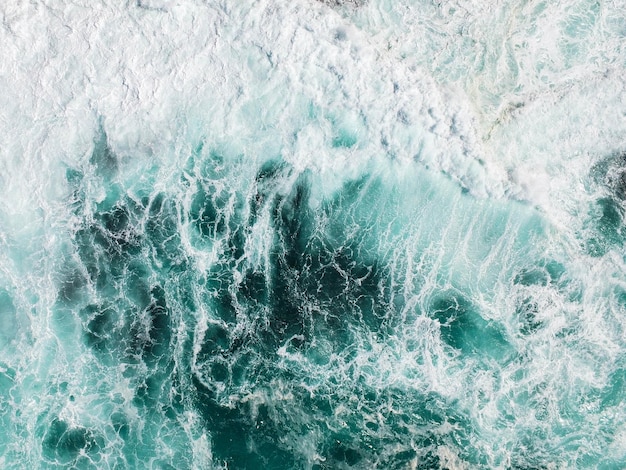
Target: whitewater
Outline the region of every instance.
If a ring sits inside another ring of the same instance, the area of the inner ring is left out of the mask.
[[[0,468],[12,469],[622,469],[626,463],[626,1],[542,0],[334,0],[5,0],[0,9]]]

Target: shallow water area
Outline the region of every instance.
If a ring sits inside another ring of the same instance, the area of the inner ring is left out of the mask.
[[[151,0],[121,3],[105,1],[3,3],[0,115],[0,403],[0,468],[449,469],[623,468],[626,464],[626,225],[626,91],[625,86],[626,3],[499,1],[488,8],[466,1],[264,1],[223,2]]]

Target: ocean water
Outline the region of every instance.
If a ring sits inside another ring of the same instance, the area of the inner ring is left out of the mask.
[[[315,0],[5,0],[0,11],[0,469],[623,469],[626,465],[626,11],[625,1]]]

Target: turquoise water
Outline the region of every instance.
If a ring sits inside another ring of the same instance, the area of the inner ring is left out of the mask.
[[[3,6],[0,130],[0,468],[97,469],[538,469],[626,467],[626,201],[626,88],[625,77],[626,5],[586,2],[498,2],[488,7],[465,1],[223,2],[144,0],[123,5],[107,1]]]

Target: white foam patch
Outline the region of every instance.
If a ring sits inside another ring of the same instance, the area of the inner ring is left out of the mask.
[[[370,155],[390,152],[399,158],[413,159],[422,150],[429,165],[439,166],[479,193],[485,184],[475,163],[471,141],[471,125],[463,124],[465,111],[450,108],[450,97],[442,95],[427,74],[386,61],[361,33],[324,6],[298,2],[287,5],[260,2],[251,7],[243,5],[227,10],[183,2],[144,2],[150,11],[137,4],[122,8],[107,4],[49,8],[38,5],[4,6],[5,27],[3,31],[8,60],[2,61],[7,91],[3,104],[3,161],[12,166],[2,177],[19,182],[19,187],[40,187],[45,200],[57,193],[60,179],[58,161],[74,164],[87,155],[99,119],[103,124],[112,148],[117,154],[165,159],[184,155],[192,141],[207,133],[211,136],[236,136],[250,154],[263,149],[264,127],[272,134],[281,129],[283,154],[295,156],[294,160],[332,169],[337,165],[334,153],[326,150],[316,155],[302,155],[290,134],[306,120],[307,106],[326,116],[349,108],[366,119],[365,129],[354,129],[360,152],[352,158],[362,160]],[[40,204],[12,190],[11,206],[19,201],[27,213]],[[51,182],[23,181],[40,173],[57,174]],[[290,87],[290,94],[277,94],[274,90]],[[321,144],[327,143],[328,135],[315,138]],[[355,115],[342,125],[350,127]],[[167,14],[155,13],[165,7]]]

